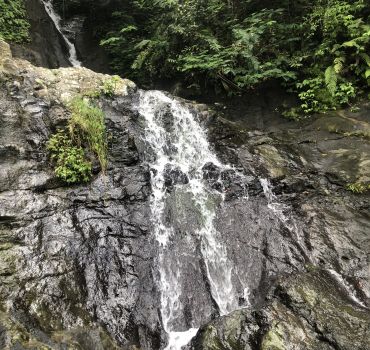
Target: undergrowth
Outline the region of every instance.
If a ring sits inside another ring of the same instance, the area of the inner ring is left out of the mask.
[[[12,42],[19,43],[23,43],[29,40],[29,31],[30,25],[27,19],[26,12],[23,0],[0,0],[0,38]]]
[[[370,2],[363,0],[304,0],[294,1],[280,0],[272,1],[250,0],[246,1],[234,0],[190,0],[184,1],[162,0],[127,0],[98,27],[102,46],[110,53],[112,70],[149,86],[161,79],[181,81],[183,85],[207,94],[211,91],[231,95],[246,93],[270,80],[279,81],[287,90],[296,94],[300,101],[299,107],[285,112],[285,117],[299,120],[299,116],[330,111],[350,105],[358,97],[365,96],[370,90]]]
[[[84,149],[75,145],[66,130],[60,130],[50,138],[47,145],[47,148],[50,152],[51,158],[55,163],[55,173],[58,178],[69,184],[85,182],[89,181],[91,177],[92,164],[87,158]]]
[[[347,184],[346,189],[356,194],[361,194],[370,191],[370,183],[366,184],[366,183],[357,182],[355,183]]]
[[[107,150],[106,131],[103,112],[88,99],[78,96],[72,100],[68,106],[71,112],[71,116],[68,122],[67,127],[59,131],[50,138],[47,144],[47,149],[50,151],[51,157],[55,164],[55,172],[58,178],[69,184],[85,182],[90,181],[92,174],[92,162],[95,157],[98,160],[103,174],[106,170],[107,166]]]

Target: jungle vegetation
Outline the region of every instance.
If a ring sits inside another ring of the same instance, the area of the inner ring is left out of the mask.
[[[367,93],[370,81],[370,2],[363,0],[280,0],[276,1],[254,0],[121,0],[117,10],[110,12],[110,19],[99,28],[101,45],[109,51],[113,71],[145,84],[158,79],[177,79],[189,86],[204,92],[212,89],[219,93],[239,94],[257,87],[262,83],[271,80],[278,80],[288,90],[296,93],[300,100],[300,110],[308,114],[330,110],[351,103],[356,97]]]
[[[29,24],[27,18],[23,0],[0,0],[0,38],[11,42],[22,43],[29,40]]]

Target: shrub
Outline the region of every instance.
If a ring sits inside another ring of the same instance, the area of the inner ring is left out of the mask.
[[[29,22],[27,21],[25,8],[22,0],[0,0],[0,38],[9,41],[18,43],[22,43],[29,40]]]
[[[92,168],[91,157],[94,156],[98,159],[102,171],[105,172],[107,165],[107,152],[106,131],[104,121],[104,114],[98,107],[91,105],[89,101],[78,96],[72,100],[69,106],[71,113],[71,117],[66,128],[59,131],[51,137],[47,143],[47,148],[51,154],[51,158],[55,163],[55,172],[58,178],[69,184],[85,182],[90,181],[92,174]]]
[[[118,83],[121,79],[119,76],[115,75],[110,78],[104,81],[103,85],[100,88],[100,93],[101,93],[107,97],[112,98],[114,95]]]
[[[71,137],[73,141],[80,145],[85,143],[90,151],[95,154],[99,161],[102,170],[105,172],[107,165],[107,152],[106,131],[103,112],[97,107],[90,104],[89,100],[78,96],[72,100],[69,106],[72,113],[68,126]]]
[[[291,91],[295,91],[301,100],[301,110],[307,114],[331,110],[350,103],[353,98],[367,90],[370,84],[370,2],[363,0],[280,0],[272,1],[250,0],[246,1],[204,0],[175,1],[171,0],[120,0],[120,5],[98,29],[102,44],[110,53],[113,71],[149,85],[159,79],[180,79],[188,86],[194,86],[207,94],[211,88],[229,94],[240,94],[268,80],[278,80]]]
[[[47,148],[51,154],[51,159],[56,162],[55,171],[58,178],[69,184],[80,183],[89,181],[91,177],[91,168],[92,170],[91,162],[86,159],[85,152],[82,147],[75,146],[68,133],[66,130],[60,130],[50,138],[47,144]]]

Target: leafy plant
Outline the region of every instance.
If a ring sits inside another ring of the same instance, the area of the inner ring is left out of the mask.
[[[25,42],[29,40],[29,31],[30,25],[27,18],[23,0],[0,0],[0,38],[9,41],[19,43]]]
[[[362,0],[355,1],[343,0],[316,0],[313,4],[311,12],[305,17],[306,37],[313,50],[313,54],[305,59],[307,64],[304,73],[307,78],[296,85],[300,91],[299,95],[302,101],[302,107],[307,113],[318,112],[336,108],[347,104],[364,88],[366,83],[365,78],[369,61],[366,52],[369,48],[370,40],[370,27],[361,16],[366,13],[369,8]]]
[[[359,183],[353,183],[349,184],[346,186],[347,190],[348,190],[356,194],[361,194],[366,192],[370,190],[370,184],[361,183],[357,182]]]
[[[97,99],[102,96],[109,97],[107,98],[111,98],[113,97],[121,79],[119,76],[115,75],[105,80],[104,79],[103,85],[99,86],[97,89],[93,89],[88,91],[84,93],[82,97],[84,97],[88,99],[93,99],[93,100]]]
[[[78,96],[72,100],[69,106],[71,112],[71,116],[65,129],[59,131],[51,137],[47,143],[47,148],[51,154],[51,158],[55,163],[55,172],[58,178],[70,184],[85,182],[89,181],[92,175],[92,168],[91,157],[95,156],[99,161],[102,171],[105,172],[107,165],[107,150],[106,133],[104,121],[104,114],[98,107],[91,105],[88,100]]]
[[[103,84],[104,85],[100,87],[100,92],[107,97],[113,98],[117,85],[120,81],[121,79],[119,76],[115,75],[110,78],[105,80]]]
[[[55,173],[60,179],[69,184],[73,184],[78,183],[90,181],[92,167],[91,162],[86,159],[85,152],[82,147],[75,146],[69,134],[66,130],[60,130],[50,138],[47,144],[47,148],[51,154],[51,158],[55,163]]]
[[[357,96],[369,88],[370,80],[370,3],[363,0],[281,0],[272,2],[256,0],[241,1],[237,0],[190,0],[184,1],[162,0],[129,0],[120,2],[119,11],[113,12],[104,26],[100,27],[101,43],[111,55],[112,69],[147,85],[158,79],[175,79],[208,92],[210,88],[226,94],[240,94],[268,80],[278,80],[289,89],[295,91],[301,100],[301,110],[307,114],[331,110],[350,103]]]
[[[106,130],[104,120],[104,115],[101,109],[95,106],[91,105],[88,99],[78,96],[72,100],[69,106],[72,113],[68,124],[68,128],[72,139],[76,144],[81,145],[85,143],[90,151],[95,154],[99,161],[102,171],[105,172],[107,165],[107,153]]]

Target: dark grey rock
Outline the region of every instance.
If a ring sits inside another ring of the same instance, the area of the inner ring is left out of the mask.
[[[195,233],[201,227],[203,219],[186,190],[187,177],[178,169],[168,169],[165,223],[173,227],[177,248],[163,259],[180,268],[183,290],[180,298],[187,316],[173,322],[184,331],[195,323],[204,326],[193,343],[193,349],[275,349],[327,349],[365,349],[360,342],[368,337],[368,309],[357,305],[353,298],[369,307],[370,290],[369,259],[370,250],[369,195],[353,195],[344,188],[347,181],[368,181],[369,142],[362,135],[343,136],[317,128],[314,120],[300,124],[276,123],[271,130],[265,120],[261,128],[247,128],[245,124],[207,111],[204,106],[194,105],[193,110],[201,109],[200,122],[208,128],[210,140],[219,158],[229,166],[223,168],[207,163],[202,172],[209,186],[208,204],[217,211],[213,224],[233,266],[232,282],[239,296],[241,310],[222,318],[210,291],[199,239]],[[156,350],[164,347],[166,339],[160,320],[157,260],[158,249],[150,222],[150,169],[144,160],[154,156],[142,140],[143,126],[135,108],[139,96],[133,83],[122,80],[111,99],[100,98],[98,104],[104,110],[109,136],[109,163],[106,175],[96,173],[88,185],[67,186],[55,178],[44,144],[56,129],[66,124],[69,114],[66,103],[74,95],[96,90],[109,77],[81,68],[60,69],[53,71],[34,67],[26,62],[13,59],[3,50],[0,57],[0,347],[22,349],[27,347],[61,349],[73,346],[82,349],[129,349]],[[268,201],[260,182],[260,178],[268,178],[275,196]],[[162,122],[171,130],[171,114],[168,110]],[[303,274],[308,265],[319,266],[319,270]],[[339,273],[340,279],[320,270]],[[364,131],[364,117],[359,121]]]
[[[313,271],[299,274],[293,277],[280,279],[276,287],[269,297],[267,304],[262,308],[254,311],[244,310],[237,311],[227,316],[217,319],[201,329],[193,340],[190,349],[199,350],[253,349],[270,350],[324,350],[367,349],[370,342],[370,314],[369,310],[354,302],[348,295],[345,289],[326,271],[313,269]]]
[[[62,37],[55,27],[48,15],[41,0],[26,0],[25,5],[28,19],[31,25],[30,32],[30,43],[21,45],[13,44],[12,49],[13,55],[18,58],[26,59],[36,65],[51,68],[68,67],[70,64],[67,58],[68,49]]]

